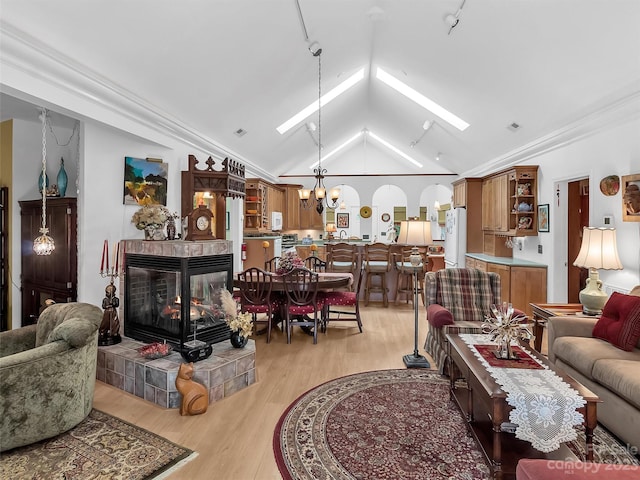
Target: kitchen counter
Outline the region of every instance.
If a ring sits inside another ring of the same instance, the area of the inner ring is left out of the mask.
[[[534,262],[522,259],[507,257],[498,257],[484,254],[476,253],[467,253],[466,256],[474,259],[486,262],[491,263],[508,266],[536,267],[542,267],[546,268],[547,265]]]

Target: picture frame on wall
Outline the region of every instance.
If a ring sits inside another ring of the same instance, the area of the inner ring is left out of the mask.
[[[167,202],[168,170],[168,164],[158,159],[143,159],[131,157],[124,157],[124,180],[123,205],[135,205],[139,206],[160,205],[166,206]]]
[[[542,204],[538,206],[538,213],[537,217],[538,223],[538,232],[549,232],[550,230],[549,206],[550,204]]]
[[[349,213],[337,213],[336,216],[336,227],[340,229],[349,228]]]
[[[622,205],[623,221],[634,222],[640,222],[640,174],[634,174],[621,177]]]

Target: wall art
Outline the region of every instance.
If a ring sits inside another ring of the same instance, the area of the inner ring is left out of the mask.
[[[622,194],[622,199],[623,221],[633,221],[640,222],[640,174],[632,174],[634,175],[622,176],[621,180]]]
[[[124,183],[123,204],[128,205],[166,205],[167,201],[168,168],[168,164],[164,163],[158,159],[142,159],[131,157],[125,157],[124,168]]]
[[[349,228],[349,213],[337,213],[336,216],[336,220],[337,228],[341,229],[348,228]]]
[[[538,232],[550,232],[549,217],[549,204],[543,204],[538,206]]]

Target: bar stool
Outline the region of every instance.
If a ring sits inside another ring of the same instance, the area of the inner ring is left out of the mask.
[[[410,256],[412,249],[411,247],[403,247],[400,253],[394,254],[394,261],[397,272],[397,277],[395,297],[396,305],[400,299],[400,295],[404,294],[406,304],[410,301],[413,303],[414,295],[414,271],[411,267]],[[424,303],[423,287],[424,279],[424,272],[427,266],[426,255],[426,247],[418,247],[418,250],[423,259],[423,271],[418,273],[418,291]]]
[[[387,273],[390,269],[389,250],[389,245],[381,243],[365,244],[365,265],[364,269],[367,275],[365,294],[365,305],[368,305],[370,298],[370,294],[378,292],[382,293],[384,307],[388,307],[388,289],[386,283],[386,279]],[[374,282],[373,278],[378,278],[380,282]]]

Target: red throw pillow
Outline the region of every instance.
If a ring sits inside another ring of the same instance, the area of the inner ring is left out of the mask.
[[[601,316],[594,327],[592,334],[594,337],[602,339],[625,351],[632,351],[640,338],[640,297],[614,292],[605,305]]]
[[[433,327],[440,328],[446,325],[450,325],[455,323],[451,312],[442,306],[438,304],[430,304],[427,308],[427,317],[428,321]]]

